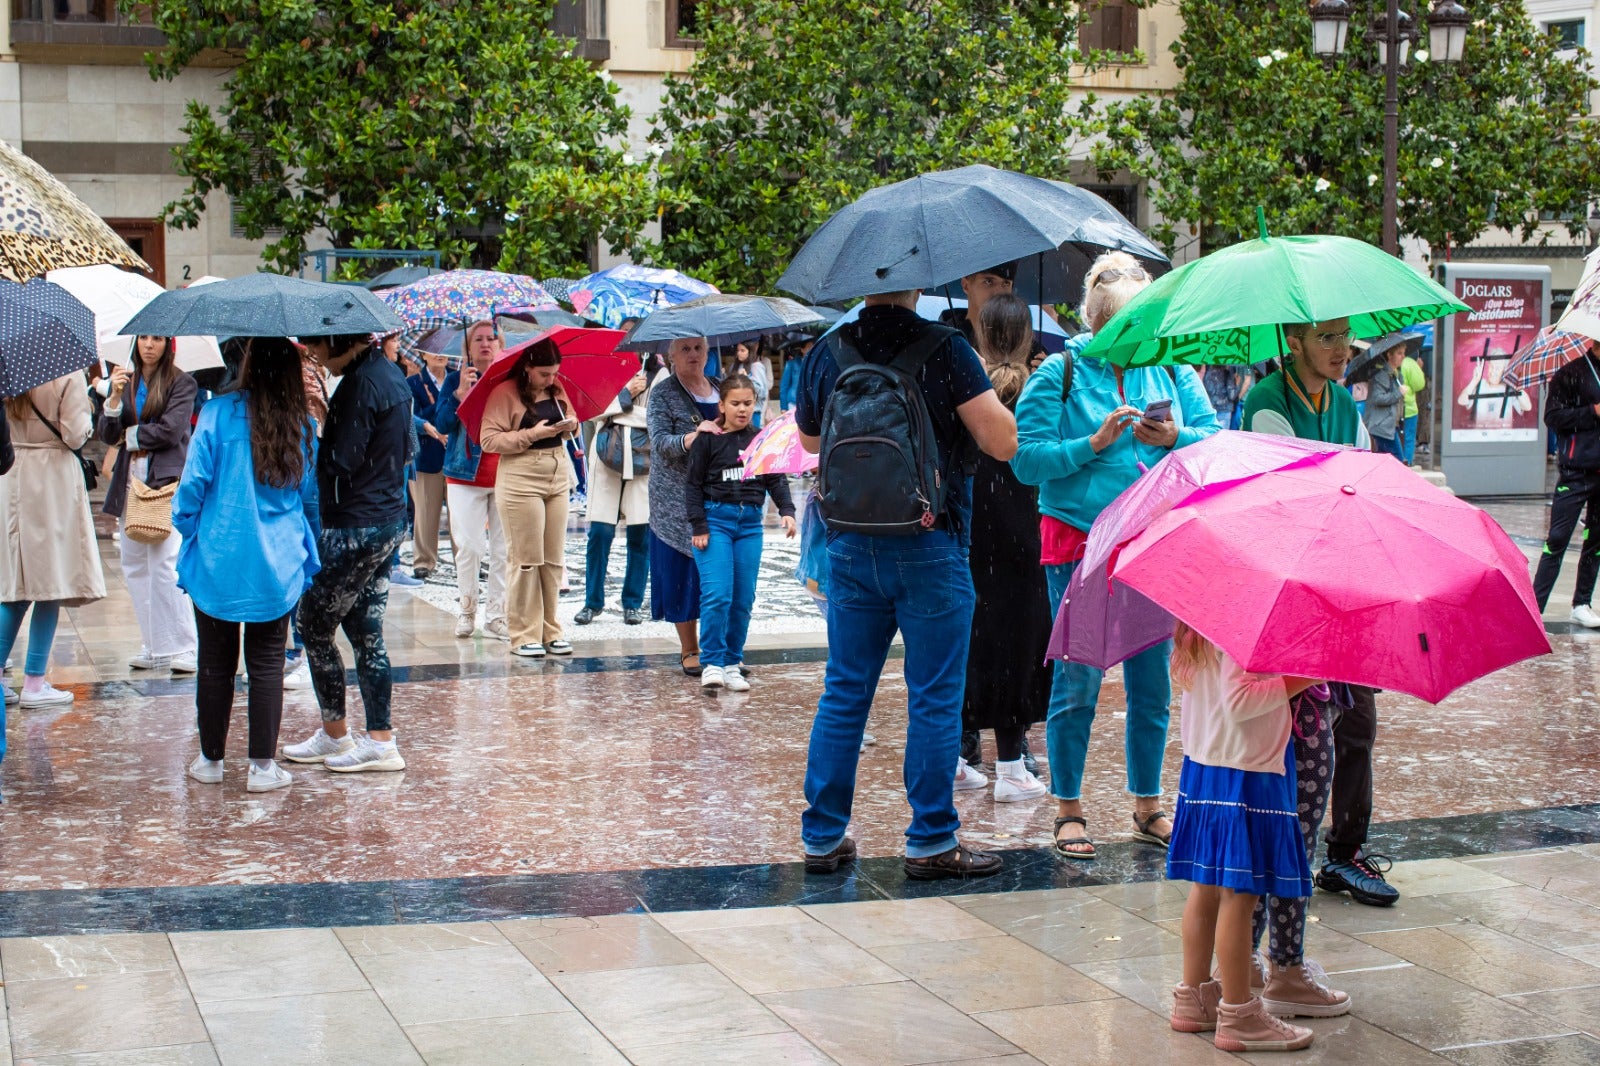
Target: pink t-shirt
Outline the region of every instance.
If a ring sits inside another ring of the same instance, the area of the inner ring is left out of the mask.
[[[1283,676],[1249,674],[1219,648],[1216,661],[1198,671],[1190,688],[1182,694],[1180,734],[1186,757],[1200,764],[1248,771],[1284,774],[1285,750],[1291,733],[1292,717],[1287,686]]]

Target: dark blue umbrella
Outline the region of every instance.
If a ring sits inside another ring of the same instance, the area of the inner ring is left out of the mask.
[[[825,324],[825,319],[807,307],[789,299],[718,293],[657,310],[634,327],[619,346],[620,350],[665,353],[676,339],[705,337],[711,345],[725,345],[806,326]]]
[[[85,369],[99,359],[93,312],[59,285],[38,278],[24,284],[0,280],[0,396],[15,396],[37,386]]]
[[[269,273],[258,273],[160,294],[123,327],[122,335],[186,336],[190,335],[294,337],[366,333],[386,334],[403,328],[405,323],[375,295],[360,287],[326,283]]]
[[[433,267],[413,264],[391,268],[361,283],[368,291],[375,291],[407,285],[441,272]]]
[[[1085,219],[1081,190],[1042,179],[975,164],[958,170],[927,174],[872,190],[834,215],[806,242],[777,285],[813,303],[912,289],[929,290],[989,267],[1058,248],[1082,235]]]

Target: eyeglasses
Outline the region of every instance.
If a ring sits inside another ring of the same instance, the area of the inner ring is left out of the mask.
[[[1330,348],[1349,345],[1353,335],[1349,328],[1338,332],[1324,332],[1311,334],[1323,348]]]
[[[1097,288],[1103,284],[1119,280],[1146,280],[1150,278],[1149,274],[1143,267],[1136,266],[1128,268],[1117,268],[1104,270],[1096,276],[1093,286]]]

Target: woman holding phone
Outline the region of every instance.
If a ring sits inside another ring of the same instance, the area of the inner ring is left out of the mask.
[[[557,377],[562,354],[553,343],[538,340],[524,348],[510,377],[489,393],[479,434],[484,452],[500,456],[494,490],[498,513],[507,543],[507,615],[512,653],[527,658],[572,654],[557,614],[573,470],[564,444],[578,429],[572,406]]]
[[[1092,338],[1092,332],[1072,339],[1063,353],[1050,356],[1028,380],[1017,406],[1019,449],[1011,464],[1019,481],[1039,487],[1041,551],[1054,616],[1086,546],[1087,532],[1101,510],[1172,449],[1192,444],[1218,431],[1216,416],[1198,375],[1189,367],[1127,369],[1078,354]],[[1162,808],[1160,775],[1165,752],[1171,692],[1168,668],[1172,642],[1166,640],[1123,663],[1127,708],[1125,742],[1128,790],[1132,795],[1135,838],[1165,848],[1173,825]],[[1046,727],[1052,792],[1057,801],[1056,849],[1063,858],[1089,861],[1097,856],[1080,801],[1085,759],[1103,672],[1080,663],[1055,663]],[[1097,331],[1152,279],[1137,260],[1123,252],[1099,256],[1087,274],[1081,318]]]

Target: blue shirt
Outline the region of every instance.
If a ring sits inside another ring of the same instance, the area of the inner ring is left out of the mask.
[[[445,432],[437,423],[437,409],[443,386],[435,383],[430,373],[425,369],[407,379],[413,398],[413,411],[416,418],[433,425],[438,430]],[[442,471],[445,455],[445,445],[425,435],[421,435],[416,460],[416,469],[422,473],[438,473]]]
[[[184,472],[174,501],[173,526],[182,536],[177,562],[178,583],[202,612],[221,620],[239,622],[269,622],[289,614],[320,568],[317,544],[316,442],[312,434],[300,486],[276,489],[256,480],[245,392],[219,396],[202,409],[189,448]]]
[[[979,356],[959,333],[924,362],[918,378],[939,454],[941,469],[945,471],[950,488],[947,503],[962,530],[970,529],[970,478],[962,475],[957,463],[969,436],[956,411],[959,406],[993,389]],[[841,370],[834,354],[835,334],[819,341],[801,362],[795,409],[796,426],[807,436],[820,436],[827,402]],[[931,324],[909,309],[886,304],[866,307],[861,311],[859,350],[868,362],[886,363]]]

